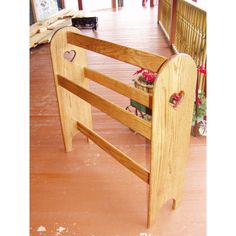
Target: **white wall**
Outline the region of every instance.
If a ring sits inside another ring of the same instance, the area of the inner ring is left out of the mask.
[[[64,0],[65,6],[65,8],[69,9],[78,10],[78,0]],[[83,0],[85,1],[87,0]]]

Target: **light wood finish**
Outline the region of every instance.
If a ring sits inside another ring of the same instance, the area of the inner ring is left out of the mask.
[[[179,52],[187,53],[192,56],[195,61],[197,65],[205,65],[206,49],[206,11],[196,6],[196,4],[191,4],[187,1],[179,0],[177,7],[177,24],[175,44]]]
[[[194,60],[197,66],[205,65],[206,63],[206,11],[202,9],[195,4],[187,1],[179,0],[177,6],[176,25],[177,23],[175,40],[174,42],[178,52],[188,53]],[[204,75],[200,75],[199,82],[199,90],[205,91]]]
[[[45,30],[45,35],[41,36],[43,35],[39,34],[39,37],[36,39],[31,40],[31,44],[30,47],[34,47],[38,45],[46,43],[50,43],[51,40],[55,32],[59,29],[66,26],[70,26],[72,23],[71,24],[71,19],[66,19],[64,20],[60,20],[60,22],[58,23],[56,22],[49,26],[49,27],[46,32]]]
[[[49,25],[46,29],[51,30],[55,29],[57,27],[62,24],[65,24],[63,23],[67,20],[63,19],[60,19],[55,22]]]
[[[36,47],[37,45],[45,43],[49,43],[54,33],[59,29],[66,26],[70,26],[72,25],[71,18],[74,17],[81,17],[85,15],[81,12],[67,9],[63,9],[56,14],[51,17],[50,18],[43,21],[36,22],[36,23],[30,26],[30,48]]]
[[[86,67],[84,69],[84,75],[91,80],[100,84],[116,92],[134,100],[142,104],[147,107],[152,108],[152,95],[134,87],[129,86],[114,79],[108,76]]]
[[[150,187],[149,199],[148,224],[150,227],[155,221],[157,213],[165,202],[171,199],[174,199],[174,203],[173,208],[176,208],[180,203],[182,195],[185,171],[188,155],[188,149],[190,138],[190,134],[192,119],[194,99],[196,79],[196,66],[193,60],[190,56],[183,54],[178,54],[169,59],[163,66],[159,72],[159,77],[154,86],[153,99],[152,126],[151,153]],[[184,97],[179,105],[175,109],[170,105],[169,100],[172,94],[180,92],[180,91],[184,91]]]
[[[29,44],[30,48],[31,48],[35,47],[41,43],[38,43],[42,40],[45,40],[43,39],[48,38],[49,33],[50,32],[46,31],[41,32],[37,30],[35,34],[31,36],[33,37],[30,38],[30,46]]]
[[[146,229],[147,215],[147,192],[150,187],[121,165],[95,144],[88,143],[82,134],[76,135],[73,140],[74,150],[65,154],[60,125],[60,120],[55,91],[49,45],[45,44],[30,50],[30,188],[30,235],[37,236],[37,228],[41,225],[47,228],[46,235],[57,235],[56,229],[60,226],[67,228],[62,234],[66,236],[81,235],[85,236],[98,235],[110,235],[139,236],[142,232],[150,236],[206,236],[206,137],[191,137],[189,157],[181,206],[175,212],[171,211],[172,201],[167,202],[159,212],[155,224],[148,230]],[[99,29],[96,33],[89,29],[80,30],[85,34],[121,44],[156,53],[168,57],[173,54],[161,29],[156,23],[157,7],[151,8],[141,8],[141,1],[133,1],[132,6],[136,14],[132,15],[129,9],[125,3],[122,11],[106,10],[101,10],[94,12],[99,18]],[[130,129],[96,109],[92,107],[93,123],[93,130],[131,157],[148,170],[150,162],[150,141],[139,135],[135,135]],[[88,66],[127,84],[131,83],[131,76],[136,69],[132,66],[106,57],[102,59],[100,55],[95,53],[88,53]],[[89,80],[91,90],[122,107],[126,107],[130,100],[94,82]]]
[[[124,47],[107,42],[82,35],[68,27],[57,32],[54,37],[57,38],[51,42],[51,47],[54,64],[54,68],[64,68],[60,71],[54,71],[58,97],[61,113],[61,121],[63,126],[67,126],[67,121],[74,129],[74,123],[69,120],[73,115],[66,111],[67,107],[77,110],[85,117],[85,120],[91,120],[90,104],[117,120],[151,140],[151,155],[150,182],[146,171],[136,164],[128,157],[90,129],[91,124],[84,123],[84,120],[78,120],[77,127],[80,131],[106,151],[112,155],[133,172],[150,184],[148,211],[148,227],[152,226],[156,220],[157,214],[164,203],[170,199],[174,199],[173,210],[179,205],[182,195],[184,179],[184,174],[187,160],[194,101],[196,78],[196,66],[193,60],[189,55],[183,54],[179,54],[172,57],[163,64],[158,72],[158,78],[154,84],[153,92],[152,119],[151,123],[140,118],[88,90],[87,85],[77,84],[72,78],[74,73],[69,73],[70,77],[68,80],[66,71],[72,71],[74,66],[73,61],[59,66],[60,58],[66,48],[62,46],[62,51],[56,55],[54,51],[59,51],[60,45],[58,39],[66,45],[67,42],[69,46],[82,46],[91,50],[111,57],[117,59],[130,62],[127,56],[130,54],[134,56],[133,61],[143,61],[139,55],[144,55],[145,59],[153,60],[153,55],[140,52],[136,59],[135,49],[131,49],[123,50]],[[94,80],[112,89],[115,87],[113,78],[110,82],[114,85],[109,85],[109,77],[88,69],[85,65],[85,60],[80,52],[80,65],[75,67],[80,69],[80,75],[87,82],[86,76],[91,77],[96,77]],[[81,98],[86,102],[83,109],[81,105],[76,106],[67,100],[68,91]],[[173,95],[180,92],[184,95],[176,108],[170,103],[170,99]],[[65,143],[69,143],[69,151],[72,147],[72,137],[64,134],[70,129],[66,128],[63,132]],[[119,47],[125,55],[114,53]],[[79,77],[78,71],[73,77]],[[118,82],[119,90],[123,87]]]
[[[57,75],[59,74],[84,87],[84,88],[88,88],[88,80],[84,77],[83,72],[83,67],[87,65],[87,56],[85,50],[72,45],[67,44],[66,39],[66,33],[69,28],[73,32],[79,32],[79,30],[73,27],[65,27],[58,31],[53,37],[51,44],[51,54],[54,73],[55,84],[56,88],[62,127],[63,135],[65,146],[66,151],[68,152],[72,150],[72,139],[75,134],[78,133],[77,126],[77,121],[78,121],[86,126],[91,129],[92,127],[91,106],[89,105],[81,99],[62,88],[58,84],[57,79]],[[64,54],[73,50],[76,54],[76,55],[72,62],[69,61],[64,58]]]
[[[59,85],[67,90],[83,99],[85,101],[89,103],[108,115],[115,119],[119,121],[123,124],[134,130],[139,133],[145,137],[149,139],[151,138],[151,123],[140,118],[120,107],[110,102],[98,95],[82,87],[59,75],[57,77],[58,82],[58,86]]]
[[[165,31],[168,36],[170,36],[171,19],[171,6],[172,0],[159,0],[158,11],[158,15],[159,23],[161,23],[162,27]]]
[[[167,58],[147,52],[142,51],[124,46],[106,41],[104,40],[94,38],[84,35],[80,34],[76,34],[72,32],[68,32],[67,35],[67,43],[72,44],[104,55],[139,67],[148,69],[155,72],[159,69],[161,65],[165,62]]]
[[[34,36],[36,34],[41,30],[39,29],[41,25],[38,21],[37,23],[31,25],[30,28],[30,37]]]
[[[165,36],[168,40],[169,41],[170,41],[170,37],[168,32],[166,31],[165,26],[161,23],[163,22],[159,21],[159,24]]]
[[[127,168],[146,183],[149,183],[149,175],[150,175],[149,171],[144,168],[140,165],[131,159],[126,154],[122,152],[103,138],[91,130],[90,130],[78,122],[77,125],[78,130],[88,137],[90,139],[109,154],[120,163]]]
[[[191,1],[183,0],[160,0],[158,12],[158,19],[163,30],[170,44],[175,52],[178,53],[180,52],[189,54],[194,60],[197,66],[206,65],[206,11],[197,4]],[[204,75],[200,75],[199,87],[198,89],[205,92],[206,83]],[[167,14],[168,11],[171,5],[171,15]],[[170,17],[170,27],[168,22]]]

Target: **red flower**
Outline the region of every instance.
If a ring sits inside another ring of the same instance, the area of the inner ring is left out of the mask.
[[[133,75],[139,74],[140,73],[144,71],[144,68],[140,68],[142,69],[136,71]]]
[[[202,74],[206,75],[206,68],[202,65],[198,67],[198,72],[202,73]]]
[[[132,75],[137,75],[137,76],[140,81],[142,81],[147,84],[153,84],[155,81],[157,77],[157,73],[150,71],[147,69],[142,68],[138,70]]]
[[[198,96],[197,100],[197,104],[200,105],[202,104],[202,102],[200,98]]]
[[[151,83],[153,83],[154,82],[156,77],[154,75],[152,72],[143,72],[143,77],[144,75],[145,80]]]

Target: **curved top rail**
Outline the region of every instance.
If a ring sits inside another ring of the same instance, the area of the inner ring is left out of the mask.
[[[167,59],[167,58],[158,55],[143,51],[131,48],[103,40],[72,32],[67,32],[67,43],[72,44],[76,46],[81,47],[88,50],[93,51],[112,58],[137,66],[141,68],[145,68],[155,72],[157,72],[161,66]]]

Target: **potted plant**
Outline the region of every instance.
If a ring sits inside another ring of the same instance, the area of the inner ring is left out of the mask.
[[[142,68],[138,70],[133,74],[133,79],[134,85],[135,87],[144,91],[151,94],[153,93],[153,87],[154,83],[157,78],[157,73],[151,71],[143,68]],[[139,103],[132,99],[130,101],[130,106],[134,107],[136,110],[135,109],[135,114],[140,116],[145,119],[150,120],[152,114],[152,110],[149,108]],[[128,107],[125,109],[129,109],[129,105]]]
[[[138,70],[132,75],[136,77],[133,79],[135,87],[140,89],[144,91],[152,94],[153,90],[153,86],[154,82],[157,78],[158,74],[149,70],[142,68]]]

